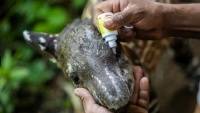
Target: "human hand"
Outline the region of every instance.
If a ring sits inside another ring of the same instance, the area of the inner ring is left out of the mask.
[[[83,107],[85,112],[83,113],[113,113],[110,111],[106,108],[97,104],[94,99],[93,97],[87,89],[83,88],[76,88],[74,91],[75,95],[79,97],[82,101]]]
[[[123,41],[128,41],[134,37],[136,38],[145,39],[159,39],[165,36],[163,25],[164,24],[162,18],[162,7],[163,7],[162,3],[159,3],[148,0],[107,0],[97,4],[94,8],[94,18],[93,16],[94,25],[98,28],[98,24],[97,20],[98,16],[99,15],[106,12],[113,12],[114,14],[107,19],[104,20],[104,26],[109,29],[114,30],[114,29],[118,29],[119,34],[119,38]],[[122,28],[125,25],[130,25],[134,26],[134,30],[130,30]]]
[[[137,66],[135,67],[134,68],[134,74],[135,72],[134,76],[135,82],[134,91],[132,97],[133,104],[131,104],[129,105],[127,110],[126,113],[148,113],[149,103],[149,82],[147,77],[143,77],[143,73],[141,67]]]
[[[147,78],[142,76],[142,69],[139,67],[135,67],[134,69],[135,75],[134,73],[135,82],[134,91],[132,97],[132,99],[133,103],[129,105],[125,113],[148,113],[149,99],[149,83]],[[83,88],[78,88],[74,90],[75,95],[81,98],[81,100],[82,100],[85,113],[113,113],[110,111],[106,108],[95,103],[95,101],[92,96],[89,92],[89,91]]]

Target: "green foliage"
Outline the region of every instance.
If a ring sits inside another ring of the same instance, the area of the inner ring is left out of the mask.
[[[7,113],[11,113],[14,107],[13,102],[14,101],[12,97],[12,91],[16,90],[19,86],[21,82],[24,78],[28,76],[29,70],[24,67],[21,67],[15,66],[16,63],[12,57],[10,51],[6,51],[2,59],[1,64],[2,62],[0,69],[0,101],[2,105],[1,107],[0,105],[0,112],[4,112],[3,111]]]
[[[33,28],[33,31],[38,31],[42,32],[40,31],[47,32],[56,32],[50,27],[53,27],[59,30],[61,30],[64,26],[66,23],[67,20],[68,22],[67,17],[68,17],[67,13],[66,13],[60,8],[53,8],[55,9],[47,10],[49,12],[45,13],[48,15],[44,16],[48,19],[46,19],[42,22],[37,23]],[[62,25],[63,26],[58,26],[58,25]]]
[[[85,5],[87,0],[73,0],[72,3],[72,7],[76,8],[77,9],[83,7],[85,6],[83,5]]]
[[[13,97],[13,93],[21,87],[27,88],[31,87],[35,87],[35,89],[40,90],[41,90],[43,84],[53,76],[53,71],[49,69],[53,69],[53,67],[49,67],[47,70],[47,66],[46,62],[40,59],[38,60],[34,60],[34,62],[31,62],[30,60],[29,64],[20,64],[23,62],[28,60],[21,60],[24,58],[20,57],[19,56],[20,59],[13,57],[17,54],[11,54],[10,50],[6,50],[1,62],[0,73],[0,102],[2,105],[1,107],[0,105],[0,110],[4,110],[0,112],[10,113],[12,112],[16,101],[20,101]]]
[[[21,100],[16,97],[17,93],[20,89],[24,89],[29,92],[36,92],[43,93],[46,89],[44,84],[48,81],[52,79],[56,74],[54,71],[57,65],[51,63],[43,58],[43,57],[34,51],[24,40],[22,36],[23,30],[29,30],[43,32],[53,33],[57,33],[61,31],[67,24],[71,22],[76,18],[81,16],[82,10],[87,0],[66,0],[62,1],[50,0],[3,0],[0,5],[1,8],[0,15],[3,18],[0,18],[0,35],[2,36],[0,39],[0,54],[1,58],[0,75],[0,113],[12,113],[16,108],[16,104],[20,104]],[[64,104],[66,106],[70,106],[70,102],[66,99]]]
[[[69,22],[69,18],[68,20],[69,15],[63,8],[59,7],[51,7],[50,5],[43,1],[34,1],[26,0],[28,1],[23,1],[23,5],[21,2],[19,5],[18,9],[16,9],[17,13],[21,14],[19,15],[23,15],[26,17],[26,21],[29,23],[37,22],[32,28],[33,31],[45,32],[49,32],[53,33],[61,31],[65,24]]]

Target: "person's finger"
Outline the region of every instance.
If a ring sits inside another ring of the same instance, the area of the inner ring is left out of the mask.
[[[136,105],[130,105],[128,108],[126,113],[147,113],[149,112],[145,109],[143,109],[139,107]]]
[[[89,92],[89,91],[83,88],[76,88],[74,91],[75,95],[77,96],[82,100],[84,109],[85,109],[86,112],[88,109],[89,107],[90,109],[91,105],[96,104],[95,101],[92,96]]]
[[[99,15],[103,13],[109,12],[116,13],[123,11],[128,5],[129,4],[129,0],[122,0],[124,1],[120,0],[108,0],[104,1],[96,5],[95,5],[93,14],[94,18],[93,17],[93,22],[96,27],[98,26],[98,21],[97,23],[98,17]],[[115,20],[115,22],[117,21],[119,20]],[[126,16],[128,16],[127,14]],[[118,15],[117,17],[119,17]],[[116,18],[115,16],[114,18]],[[126,17],[125,18],[126,20]]]
[[[130,24],[131,20],[131,16],[128,12],[124,11],[120,12],[119,12],[112,15],[108,18],[104,20],[104,26],[108,29],[109,29],[113,30],[118,29],[127,24]]]
[[[98,27],[98,16],[103,13],[109,12],[113,12],[113,10],[116,10],[119,5],[118,6],[117,2],[110,1],[108,0],[109,1],[104,1],[100,3],[95,5],[94,8],[93,14],[94,18],[93,17],[93,22],[96,27]]]
[[[138,99],[139,90],[140,86],[140,81],[143,76],[142,70],[141,67],[137,66],[135,66],[134,69],[134,76],[135,82],[134,89],[132,97],[133,104],[134,103],[135,105]]]
[[[137,104],[139,106],[145,109],[148,109],[149,103],[149,82],[147,77],[143,77],[140,82],[140,87],[139,98]]]
[[[107,109],[103,107],[98,105],[99,104],[96,104],[94,99],[93,98],[93,97],[88,90],[87,90],[83,88],[76,88],[74,91],[75,95],[79,97],[79,99],[80,97],[83,103],[83,105],[85,112],[86,113],[113,113],[111,112]]]
[[[123,9],[120,9],[120,12],[116,12],[108,18],[104,20],[104,26],[108,29],[109,29],[113,30],[118,29],[123,26],[126,25],[133,25],[142,20],[144,16],[144,11],[146,11],[139,8],[135,5],[129,1],[129,2],[122,7],[119,7]]]

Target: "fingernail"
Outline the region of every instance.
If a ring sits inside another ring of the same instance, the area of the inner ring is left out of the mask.
[[[112,27],[114,24],[112,19],[108,18],[104,20],[104,24],[107,26]]]

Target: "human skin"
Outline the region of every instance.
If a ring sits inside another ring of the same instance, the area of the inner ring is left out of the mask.
[[[149,82],[147,78],[142,76],[142,69],[138,66],[133,68],[135,73],[134,76],[135,80],[134,93],[133,91],[132,99],[133,103],[128,106],[126,111],[123,112],[126,113],[148,113],[149,99]],[[83,105],[85,113],[113,113],[110,111],[106,108],[95,103],[95,102],[92,96],[89,92],[89,91],[83,88],[78,88],[74,90],[75,95],[81,98]]]
[[[129,38],[152,39],[160,39],[164,37],[171,36],[175,36],[189,38],[200,38],[200,5],[199,3],[187,4],[168,4],[160,3],[149,0],[107,0],[97,4],[94,8],[94,16],[93,20],[96,27],[98,27],[98,23],[97,21],[98,15],[99,15],[106,12],[113,12],[114,14],[107,19],[104,20],[104,26],[109,29],[118,29],[118,31],[123,40],[128,40],[122,38]],[[134,26],[134,30],[129,30],[121,28],[125,25],[130,25]]]

